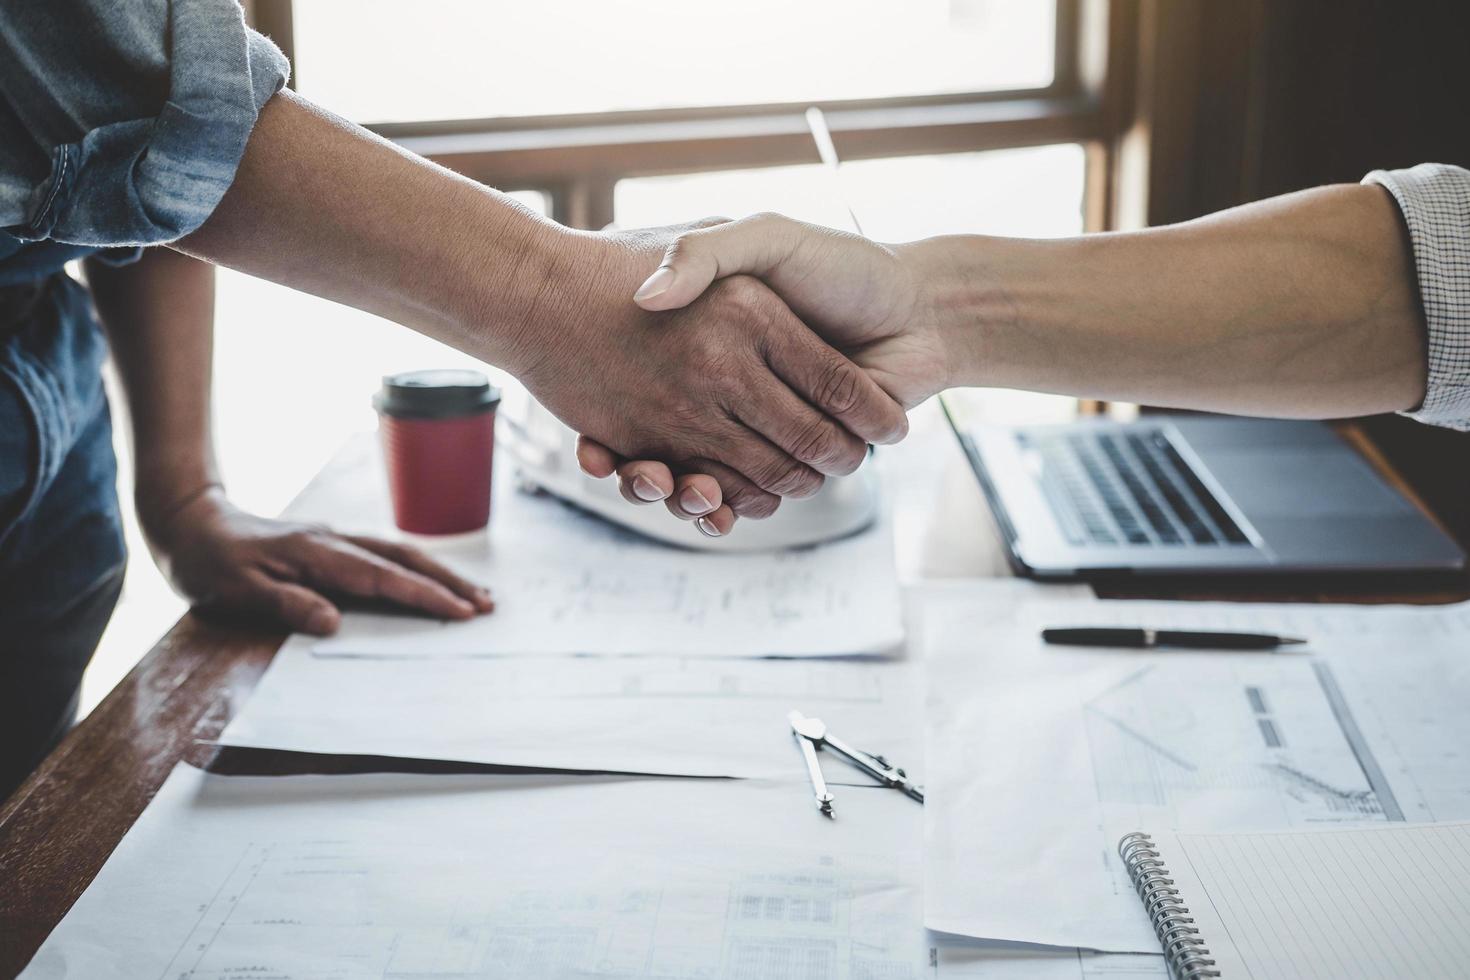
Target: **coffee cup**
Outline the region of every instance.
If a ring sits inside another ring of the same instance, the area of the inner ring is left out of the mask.
[[[378,414],[395,524],[406,532],[429,535],[464,533],[486,527],[490,515],[495,416],[501,395],[484,374],[471,370],[421,370],[386,376],[372,402]]]

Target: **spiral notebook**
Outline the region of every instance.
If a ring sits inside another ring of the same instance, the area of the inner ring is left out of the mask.
[[[1303,977],[1449,978],[1470,976],[1470,823],[1433,823],[1361,828],[1248,833],[1128,834],[1119,843],[1119,852],[1154,925],[1173,975],[1184,980],[1296,980]]]

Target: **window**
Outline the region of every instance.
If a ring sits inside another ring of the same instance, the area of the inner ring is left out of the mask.
[[[615,189],[614,212],[618,226],[627,228],[670,224],[716,213],[736,219],[766,209],[804,220],[845,229],[851,227],[846,208],[851,207],[866,234],[881,241],[898,242],[945,234],[974,233],[1036,237],[1057,237],[1082,233],[1085,153],[1076,143],[1006,150],[861,160],[843,165],[839,185],[821,164],[620,180]]]
[[[656,176],[801,166],[815,158],[801,112],[810,103],[823,106],[844,160],[860,161],[957,154],[1054,144],[1100,147],[1109,135],[1104,58],[1095,57],[1114,13],[1106,0],[583,0],[539,0],[535,3],[452,0],[410,5],[397,0],[253,0],[255,22],[291,53],[300,92],[436,161],[501,189],[537,189],[548,195],[552,216],[575,227],[598,228],[618,219],[616,199],[690,185],[686,182],[636,183]],[[1096,170],[1107,165],[1107,152],[1086,154],[1063,198],[1101,184]],[[765,190],[777,195],[780,178],[807,180],[791,170],[766,174]],[[927,166],[956,176],[958,169],[938,161],[908,168],[914,174]]]
[[[1043,89],[1054,80],[1054,8],[1043,0],[553,0],[523,3],[446,0],[410,6],[398,0],[294,0],[294,38],[302,94],[364,124],[427,119],[527,116],[937,95],[1003,90]]]

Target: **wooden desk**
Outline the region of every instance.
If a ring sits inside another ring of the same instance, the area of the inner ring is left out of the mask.
[[[17,973],[84,890],[179,760],[206,767],[263,772],[338,772],[387,767],[425,771],[482,771],[493,767],[411,763],[219,749],[202,743],[215,738],[250,694],[284,637],[281,633],[213,625],[186,615],[81,725],[76,728],[0,810],[0,978]],[[1005,567],[982,497],[948,435],[931,431],[906,452],[917,462],[904,492],[910,516],[923,513],[925,528],[907,527],[925,542],[910,572],[939,578],[1004,573]],[[1145,584],[1105,591],[1108,596],[1366,601],[1441,602],[1470,598],[1470,581],[1459,581],[1409,593],[1385,583],[1375,592],[1303,591],[1300,585],[1288,592],[1200,592]],[[324,474],[302,497],[306,514],[313,515],[312,497],[364,500],[377,492],[371,480],[345,479],[340,472]],[[991,527],[991,536],[956,534],[955,528]]]

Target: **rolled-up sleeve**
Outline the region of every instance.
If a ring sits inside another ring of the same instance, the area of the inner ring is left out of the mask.
[[[0,145],[0,226],[23,240],[49,240],[88,246],[148,245],[178,239],[203,224],[230,185],[261,107],[283,86],[290,68],[278,47],[245,26],[241,6],[231,0],[47,0],[0,5]]]
[[[1422,405],[1406,414],[1423,422],[1470,431],[1470,170],[1444,164],[1422,164],[1409,169],[1372,172],[1363,181],[1382,186],[1392,195],[1401,211],[1410,237],[1427,332],[1428,369],[1426,394]]]

